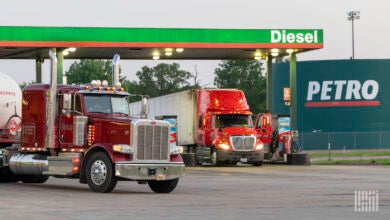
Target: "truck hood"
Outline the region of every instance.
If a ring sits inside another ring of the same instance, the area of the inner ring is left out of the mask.
[[[95,113],[91,114],[88,114],[88,116],[90,119],[105,120],[109,121],[129,123],[133,118],[130,116],[125,116],[118,114],[108,114]]]
[[[226,127],[225,129],[224,127],[222,131],[224,135],[233,136],[234,136],[241,135],[239,136],[246,135],[255,135],[256,133],[256,132],[253,128],[239,127]]]

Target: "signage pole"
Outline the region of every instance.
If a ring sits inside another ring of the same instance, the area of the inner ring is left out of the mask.
[[[297,130],[297,91],[296,84],[297,86],[296,73],[296,55],[295,53],[291,53],[290,58],[290,100],[290,116],[291,120],[290,124],[291,128],[291,131],[296,130]]]

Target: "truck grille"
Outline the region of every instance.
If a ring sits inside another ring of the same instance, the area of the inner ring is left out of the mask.
[[[167,126],[155,125],[139,125],[137,128],[137,151],[136,156],[137,160],[168,160],[169,150],[169,129]]]
[[[255,138],[256,137],[250,136],[232,136],[230,139],[232,146],[235,151],[252,151],[254,150]]]

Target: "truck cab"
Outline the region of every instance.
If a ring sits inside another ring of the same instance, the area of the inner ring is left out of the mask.
[[[87,183],[92,191],[99,192],[112,192],[118,180],[129,180],[141,183],[148,183],[150,188],[156,193],[167,193],[172,191],[176,186],[180,177],[184,176],[184,164],[180,155],[181,150],[178,146],[170,144],[170,123],[161,120],[139,119],[130,117],[129,113],[128,98],[129,94],[119,87],[115,86],[108,86],[107,83],[94,82],[90,84],[77,86],[59,85],[55,88],[56,100],[54,107],[54,127],[47,127],[49,102],[50,85],[43,84],[26,86],[23,91],[22,102],[22,126],[20,147],[9,153],[9,169],[24,182],[45,182],[48,176],[71,178],[78,178],[81,183]],[[48,136],[48,129],[53,129],[53,137]],[[51,145],[46,144],[50,138],[54,139]]]
[[[243,92],[235,89],[220,89],[216,90],[198,90],[197,98],[198,100],[198,127],[197,132],[198,136],[197,143],[197,159],[199,163],[203,163],[209,160],[213,165],[224,164],[236,164],[237,162],[248,163],[258,165],[262,163],[264,157],[263,148],[263,143],[256,136],[256,132],[254,128],[250,110]]]

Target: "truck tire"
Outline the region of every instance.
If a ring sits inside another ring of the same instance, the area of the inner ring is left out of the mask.
[[[218,155],[217,150],[214,146],[211,150],[210,155],[210,159],[212,167],[213,166],[221,166],[222,164],[218,159]]]
[[[310,155],[306,153],[290,153],[292,154],[287,154],[287,163],[291,165],[310,165],[311,163]]]
[[[181,154],[183,161],[186,167],[195,167],[197,164],[196,158],[196,154],[194,153],[184,153],[182,154]]]
[[[8,167],[4,167],[6,168],[1,168],[0,171],[0,182],[16,182],[18,181],[17,176],[10,171]]]
[[[95,192],[106,193],[111,192],[115,187],[117,183],[117,180],[114,174],[114,168],[112,163],[110,159],[106,153],[102,152],[95,152],[92,156],[88,158],[85,172],[88,185],[91,190]]]
[[[176,187],[179,179],[174,179],[172,180],[158,181],[154,180],[148,181],[148,184],[151,190],[156,193],[169,193],[173,191]]]
[[[255,162],[254,161],[253,166],[262,166],[263,162],[261,161],[257,161],[259,162]]]
[[[47,181],[49,177],[50,176],[38,175],[19,175],[18,178],[21,182],[26,183],[43,183]]]

